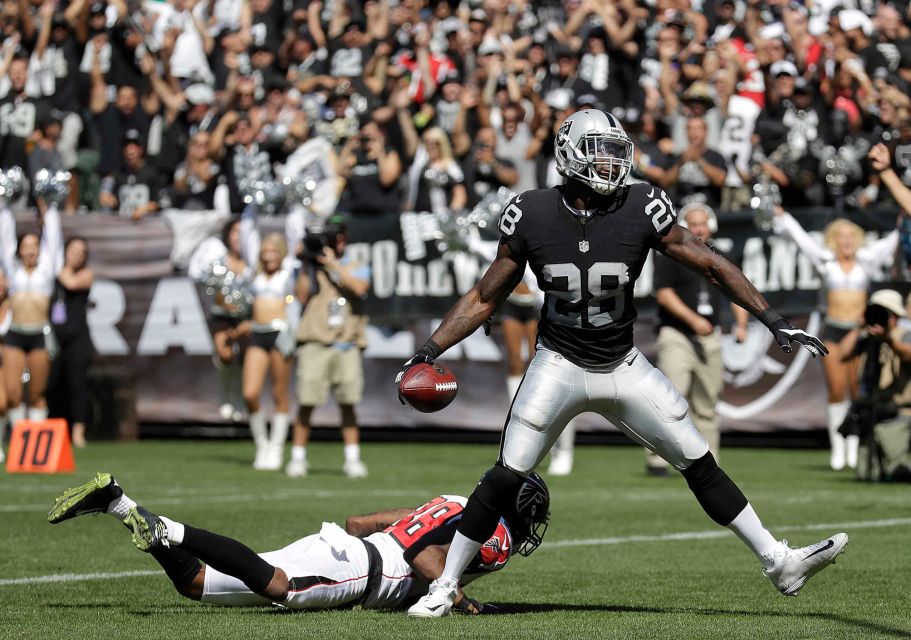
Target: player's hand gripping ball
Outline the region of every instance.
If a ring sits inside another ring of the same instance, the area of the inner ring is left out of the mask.
[[[421,363],[410,367],[405,371],[398,382],[400,398],[417,410],[426,413],[436,412],[448,406],[456,397],[458,389],[458,384],[452,372],[436,363]]]

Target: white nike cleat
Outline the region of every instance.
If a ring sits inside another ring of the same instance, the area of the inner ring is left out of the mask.
[[[843,550],[848,542],[848,536],[844,533],[838,533],[817,543],[799,548],[789,548],[786,540],[782,540],[779,548],[770,558],[770,568],[763,568],[763,573],[769,578],[782,594],[795,597],[810,578],[830,564],[834,563],[836,558]]]
[[[406,611],[409,617],[430,618],[442,617],[450,613],[457,594],[458,581],[452,578],[440,577],[431,583],[427,594]]]

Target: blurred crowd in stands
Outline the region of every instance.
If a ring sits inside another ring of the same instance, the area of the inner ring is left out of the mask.
[[[785,206],[867,207],[890,198],[864,158],[872,143],[886,141],[901,179],[911,186],[911,12],[907,1],[851,0],[541,0],[375,0],[347,2],[336,0],[3,0],[0,15],[0,169],[18,165],[32,175],[42,168],[71,170],[73,178],[66,210],[104,210],[138,220],[163,208],[241,210],[239,183],[278,175],[307,141],[318,140],[338,167],[339,212],[448,211],[471,206],[502,185],[517,191],[560,183],[552,157],[552,139],[563,118],[579,108],[596,107],[615,113],[636,143],[635,177],[667,187],[678,206],[698,200],[725,211],[745,206],[751,183],[763,179],[779,186]]]

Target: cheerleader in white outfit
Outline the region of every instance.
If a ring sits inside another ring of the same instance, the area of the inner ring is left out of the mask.
[[[826,304],[826,314],[821,338],[829,351],[829,357],[823,359],[828,398],[827,421],[831,449],[830,466],[835,470],[857,467],[859,436],[843,436],[838,432],[847,415],[857,378],[856,365],[846,360],[853,342],[853,335],[861,323],[866,306],[867,292],[871,277],[892,264],[899,238],[897,229],[873,243],[866,243],[864,231],[857,225],[845,219],[836,219],[825,228],[824,241],[820,243],[809,235],[791,215],[779,207],[775,212],[773,227],[776,234],[791,239],[812,262],[823,282]]]
[[[7,207],[0,211],[0,260],[7,276],[11,316],[11,323],[3,345],[3,370],[9,419],[11,424],[23,419],[41,421],[47,418],[47,405],[45,395],[50,367],[56,344],[50,323],[50,305],[56,278],[64,263],[64,249],[60,217],[56,205],[51,205],[43,215],[43,228],[41,234],[27,233],[17,240],[15,219]],[[23,398],[22,375],[27,368],[29,372],[27,411]]]
[[[251,320],[242,324],[241,332],[249,336],[243,363],[243,396],[249,415],[249,426],[256,445],[255,469],[278,470],[282,465],[283,451],[289,428],[289,384],[291,369],[291,359],[296,346],[289,318],[289,307],[295,300],[295,276],[293,270],[293,261],[288,259],[287,239],[279,233],[271,233],[262,238],[257,228],[255,210],[248,206],[241,219],[240,234],[246,262],[257,262],[256,272],[249,286],[254,297]],[[260,406],[260,398],[266,378],[271,372],[272,394],[275,411],[271,420],[271,433],[267,426],[267,419]]]

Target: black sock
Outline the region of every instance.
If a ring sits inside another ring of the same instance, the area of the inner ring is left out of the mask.
[[[723,526],[728,526],[747,505],[748,501],[739,489],[727,475],[719,467],[710,451],[681,472],[705,512],[717,523]]]
[[[469,498],[465,509],[458,525],[459,533],[477,542],[485,543],[495,531],[500,518],[509,513],[510,508],[514,508],[516,496],[524,480],[523,476],[498,464],[486,472]]]
[[[161,566],[178,591],[190,584],[198,573],[202,566],[198,559],[185,550],[179,547],[159,547],[152,550],[151,554]]]
[[[213,568],[223,573],[237,578],[255,593],[262,595],[271,581],[276,569],[245,545],[233,539],[201,529],[185,525],[184,536],[180,546]]]

